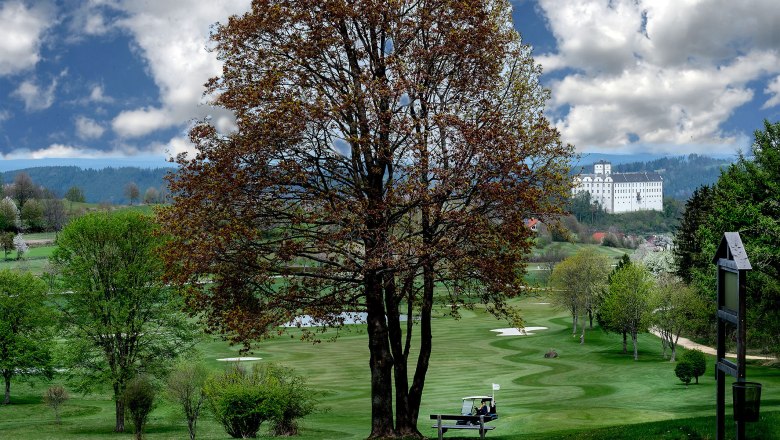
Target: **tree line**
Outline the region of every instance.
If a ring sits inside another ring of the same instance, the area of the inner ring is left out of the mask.
[[[87,392],[105,387],[111,388],[115,405],[115,432],[124,432],[126,414],[131,417],[137,438],[141,438],[143,429],[157,392],[152,380],[167,381],[166,389],[170,399],[180,404],[187,419],[191,439],[195,438],[196,420],[205,401],[229,434],[237,438],[254,437],[263,421],[270,420],[276,435],[290,435],[297,431],[296,420],[313,411],[316,394],[292,370],[271,365],[249,370],[233,368],[221,373],[209,374],[193,359],[194,347],[203,334],[201,328],[184,313],[184,299],[163,280],[163,265],[159,252],[168,243],[153,218],[132,211],[114,212],[101,211],[87,214],[71,221],[60,233],[51,260],[56,270],[59,290],[51,291],[47,283],[30,273],[0,270],[0,370],[5,386],[3,404],[11,403],[11,381],[41,377],[51,380],[58,368],[71,388],[79,392]],[[45,400],[56,412],[69,395],[60,384],[47,389]]]
[[[769,353],[780,354],[780,254],[780,143],[780,122],[764,121],[764,129],[755,131],[754,140],[749,151],[739,155],[738,160],[726,168],[714,184],[699,187],[686,203],[685,210],[675,237],[675,258],[678,275],[709,301],[711,316],[715,313],[716,282],[712,259],[725,232],[739,232],[753,269],[747,276],[747,304],[748,346]],[[714,332],[712,326],[700,336],[712,338]]]

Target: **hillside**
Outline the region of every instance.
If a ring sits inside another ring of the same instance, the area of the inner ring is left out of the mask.
[[[164,175],[176,168],[158,168],[150,169],[134,167],[129,167],[93,169],[83,169],[76,166],[46,166],[7,171],[2,174],[3,183],[12,183],[16,173],[23,172],[28,174],[36,185],[42,186],[54,192],[59,196],[63,196],[71,186],[77,186],[83,190],[87,202],[94,203],[108,202],[116,204],[130,203],[125,194],[125,186],[131,182],[135,183],[139,189],[142,197],[147,188],[152,187],[162,192],[165,188]]]
[[[664,180],[664,196],[683,201],[687,200],[695,189],[703,185],[711,185],[717,181],[723,168],[731,164],[734,160],[720,159],[700,155],[692,154],[688,156],[667,157],[646,162],[636,162],[614,165],[613,172],[659,172]]]

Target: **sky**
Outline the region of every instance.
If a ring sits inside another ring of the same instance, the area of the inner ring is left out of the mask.
[[[545,71],[541,81],[552,91],[546,113],[565,141],[574,144],[578,151],[618,154],[732,154],[749,148],[754,130],[762,128],[763,120],[780,121],[780,3],[776,0],[580,0],[511,0],[515,26]],[[30,159],[67,160],[77,158],[156,161],[193,149],[186,137],[191,122],[208,116],[224,132],[235,127],[230,113],[210,107],[202,95],[205,80],[220,73],[221,64],[207,48],[210,26],[249,9],[249,0],[0,0],[0,155],[3,161]]]

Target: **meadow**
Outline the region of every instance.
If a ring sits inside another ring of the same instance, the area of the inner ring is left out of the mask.
[[[595,329],[587,333],[584,346],[572,336],[567,313],[552,308],[542,296],[524,298],[518,302],[527,326],[548,327],[527,336],[499,336],[493,330],[508,326],[479,309],[463,310],[460,321],[449,317],[442,306],[434,322],[434,347],[420,413],[420,432],[435,438],[428,414],[458,412],[462,396],[489,394],[493,383],[501,384],[496,396],[499,417],[488,439],[551,439],[714,438],[715,388],[712,366],[714,360],[709,357],[708,370],[698,385],[685,386],[673,375],[674,364],[662,359],[660,339],[648,334],[640,335],[639,361],[633,361],[631,355],[621,353],[621,337]],[[261,343],[252,355],[262,358],[259,362],[276,362],[290,367],[307,378],[320,395],[320,412],[303,419],[300,439],[364,439],[370,431],[367,337],[359,324],[342,329],[336,341],[316,344],[298,341],[298,329],[286,336]],[[41,403],[40,396],[49,383],[39,381],[30,386],[16,382],[12,388],[12,405],[0,407],[0,438],[27,439],[80,439],[131,438],[131,433],[113,434],[113,404],[107,391],[84,396],[72,392],[71,400],[64,406],[62,424],[56,426],[53,413]],[[749,438],[780,439],[780,370],[753,363],[748,367],[748,379],[764,383],[760,422],[748,425]],[[174,405],[161,399],[150,417],[147,439],[185,439],[187,426]],[[197,359],[216,371],[225,367],[216,359],[239,356],[238,349],[216,339],[200,343]],[[226,439],[230,437],[206,414],[198,424],[198,439]],[[479,438],[477,433],[449,432],[444,438]],[[546,360],[543,354],[554,348],[560,357]]]

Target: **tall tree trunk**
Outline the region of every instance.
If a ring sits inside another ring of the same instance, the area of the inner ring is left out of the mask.
[[[572,331],[572,335],[576,335],[577,331],[578,320],[577,319],[576,309],[573,309],[572,312],[572,324],[573,326]]]
[[[585,340],[585,333],[586,329],[584,323],[583,324],[581,327],[580,343],[581,345],[584,344]]]
[[[634,360],[638,360],[638,349],[637,334],[636,332],[632,332],[632,339],[634,351]]]
[[[375,270],[368,270],[365,275],[365,280],[367,316],[367,329],[369,342],[371,381],[371,412],[372,428],[369,439],[378,439],[395,437],[396,433],[393,426],[392,375],[393,362],[388,343],[388,332],[383,301],[382,286],[380,277]]]
[[[125,409],[123,391],[119,385],[120,384],[115,384],[114,387],[115,410],[115,417],[116,421],[115,426],[115,432],[124,432],[125,428]]]
[[[3,404],[7,405],[10,404],[10,395],[11,377],[12,375],[10,370],[6,370],[2,372],[4,373],[3,374],[5,385],[5,391]]]
[[[589,308],[588,312],[589,320],[589,327],[592,331],[593,327],[593,312],[592,308]]]
[[[407,359],[403,346],[403,337],[400,320],[399,302],[397,298],[397,287],[394,273],[386,268],[383,282],[389,341],[389,346],[392,354],[395,391],[395,430],[399,436],[406,436],[411,426],[411,417],[408,398],[408,370]]]

